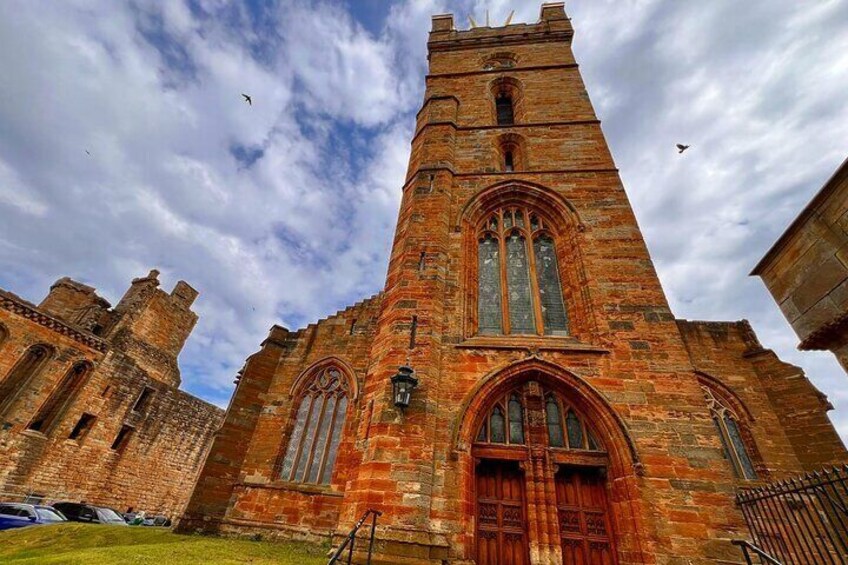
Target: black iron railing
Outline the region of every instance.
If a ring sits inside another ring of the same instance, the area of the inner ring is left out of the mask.
[[[752,565],[754,563],[751,558],[752,553],[758,557],[759,557],[761,563],[765,563],[769,565],[783,565],[781,562],[775,559],[757,546],[746,540],[732,540],[733,545],[737,545],[741,548],[747,564]]]
[[[736,501],[742,511],[754,541],[752,545],[772,559],[785,565],[848,565],[848,465],[843,465],[761,487],[741,490],[737,495]]]
[[[366,564],[370,565],[373,549],[377,519],[383,514],[377,510],[369,509],[363,515],[354,526],[343,542],[330,559],[327,565],[333,565],[341,562],[343,553],[347,547],[348,553],[346,560],[347,565],[351,565],[356,539],[356,534],[370,515],[372,518],[370,529],[369,541]]]

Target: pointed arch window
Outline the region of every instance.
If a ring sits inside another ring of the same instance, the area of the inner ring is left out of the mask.
[[[725,456],[730,462],[736,476],[748,480],[756,480],[758,477],[750,456],[746,440],[743,436],[743,429],[738,416],[728,405],[725,401],[710,388],[702,385],[703,390],[711,415],[720,437]]]
[[[478,233],[478,333],[482,335],[568,335],[568,320],[564,302],[554,237],[545,219],[528,208],[509,207],[497,210],[488,216]]]
[[[322,369],[312,377],[311,381],[301,395],[293,420],[286,450],[282,462],[280,476],[281,480],[306,483],[327,484],[331,482],[333,470],[337,456],[349,398],[349,393],[346,380],[336,367]]]
[[[475,441],[482,443],[505,444],[521,445],[525,444],[524,415],[525,411],[522,397],[519,391],[513,391],[497,401],[490,409],[487,416],[481,424]]]
[[[28,426],[28,429],[39,431],[47,435],[54,429],[75,397],[83,386],[91,370],[91,365],[87,362],[80,362],[73,365],[63,377],[58,385],[41,407]]]
[[[5,414],[32,379],[42,371],[52,354],[52,349],[48,346],[39,344],[30,347],[18,361],[8,374],[0,383],[0,416]]]
[[[565,403],[555,393],[546,393],[545,398],[545,415],[548,434],[548,445],[552,447],[596,451],[601,451],[600,445],[595,435],[587,425],[584,418],[572,407]]]

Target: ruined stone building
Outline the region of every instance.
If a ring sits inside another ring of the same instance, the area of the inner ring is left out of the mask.
[[[0,499],[28,499],[83,501],[110,506],[120,511],[133,508],[175,517],[183,510],[211,441],[223,418],[223,411],[178,389],[181,377],[176,358],[198,319],[191,307],[198,292],[181,280],[169,294],[160,289],[156,270],[134,281],[114,310],[93,288],[67,278],[59,279],[39,306],[0,289]]]
[[[538,23],[455,30],[453,15],[433,16],[425,96],[417,120],[385,287],[381,293],[296,332],[276,325],[248,361],[180,525],[180,530],[322,539],[344,534],[369,507],[380,511],[375,562],[391,564],[717,563],[741,560],[729,539],[747,536],[733,496],[738,489],[847,459],[845,448],[826,416],[829,405],[798,368],[783,362],[759,342],[748,322],[701,322],[676,319],[669,307],[571,51],[573,29],[562,4],[544,4]],[[409,402],[392,388],[406,377],[408,365],[419,379]]]
[[[844,369],[848,372],[848,160],[846,160],[761,260],[752,273],[761,277],[800,339],[799,349],[804,350],[829,350],[834,353]]]

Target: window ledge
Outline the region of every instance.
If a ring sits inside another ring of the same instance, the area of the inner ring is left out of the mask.
[[[20,430],[20,434],[28,437],[44,440],[48,440],[48,436],[47,436],[41,432],[34,430],[29,429],[25,429],[21,431]]]
[[[569,337],[543,336],[474,336],[463,341],[454,347],[461,348],[496,349],[521,349],[557,351],[563,351],[604,354],[609,353],[608,349],[585,343]]]
[[[237,485],[250,488],[259,488],[298,492],[311,495],[318,495],[334,497],[343,497],[344,493],[333,490],[331,486],[293,482],[289,481],[276,481],[268,483],[249,479],[245,479]]]

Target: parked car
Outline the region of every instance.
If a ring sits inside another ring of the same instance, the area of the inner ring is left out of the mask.
[[[120,514],[111,508],[91,505],[85,503],[59,502],[52,505],[54,509],[59,510],[68,520],[72,521],[90,523],[97,523],[111,525],[127,525],[125,521]]]
[[[33,525],[37,525],[52,524],[66,521],[66,518],[58,511],[48,506],[46,506],[9,502],[11,503],[0,503],[0,530],[4,530],[9,529]]]

